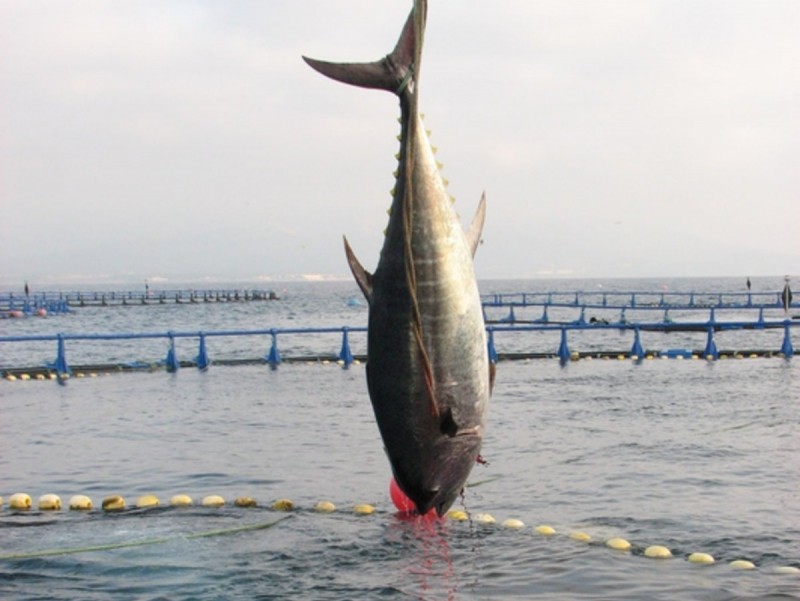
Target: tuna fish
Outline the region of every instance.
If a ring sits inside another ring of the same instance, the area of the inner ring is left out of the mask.
[[[367,383],[375,416],[397,484],[423,515],[432,509],[444,516],[463,489],[480,452],[494,366],[488,361],[485,325],[472,259],[480,240],[485,214],[485,196],[481,200],[469,230],[465,234],[444,184],[418,110],[420,62],[427,8],[425,0],[417,0],[392,53],[372,63],[333,63],[302,57],[312,68],[333,79],[356,86],[390,91],[400,98],[401,143],[397,179],[384,243],[374,275],[368,272],[357,259],[345,237],[344,243],[348,264],[369,305]]]

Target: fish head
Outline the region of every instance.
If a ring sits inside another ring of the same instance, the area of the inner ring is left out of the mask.
[[[408,463],[408,454],[396,457],[389,456],[395,478],[400,488],[414,503],[419,514],[425,515],[433,508],[439,516],[444,516],[455,501],[462,493],[469,475],[479,456],[483,438],[479,428],[471,431],[457,434],[453,436],[442,434],[426,450],[419,463]]]

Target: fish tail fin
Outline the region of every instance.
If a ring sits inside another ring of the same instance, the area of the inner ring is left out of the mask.
[[[413,65],[418,64],[421,50],[422,32],[419,28],[424,28],[426,9],[426,0],[417,0],[405,24],[394,50],[387,56],[377,61],[365,63],[338,63],[318,60],[303,56],[303,60],[316,71],[334,80],[351,85],[366,88],[386,90],[401,96],[415,77]]]

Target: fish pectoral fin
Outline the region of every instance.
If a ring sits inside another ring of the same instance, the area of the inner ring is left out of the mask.
[[[469,228],[466,233],[467,242],[473,257],[474,257],[481,239],[482,231],[484,225],[486,208],[486,204],[485,191],[482,196],[475,214]]]
[[[347,259],[352,273],[367,301],[371,302],[373,291],[372,280],[373,276],[361,264],[355,255],[345,236],[344,243]]]

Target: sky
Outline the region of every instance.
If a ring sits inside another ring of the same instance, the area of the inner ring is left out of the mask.
[[[0,286],[29,281],[39,286],[75,283],[214,281],[258,282],[296,278],[349,278],[341,237],[346,235],[364,266],[374,270],[383,240],[398,148],[398,100],[389,93],[346,86],[321,77],[302,62],[301,55],[344,61],[374,61],[392,50],[412,3],[408,0],[136,0],[0,0]],[[475,264],[478,278],[747,276],[800,274],[800,1],[777,0],[430,0],[420,85],[420,103],[459,214],[468,225],[483,190],[487,196],[487,219]]]

